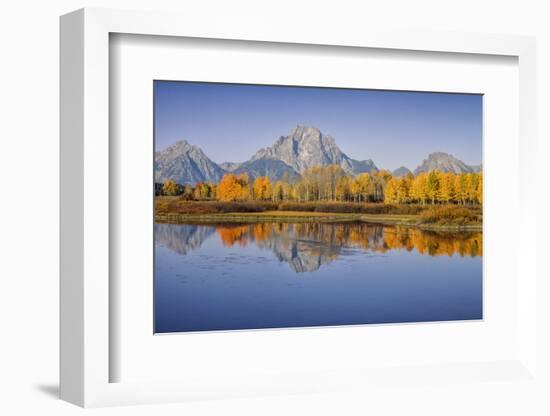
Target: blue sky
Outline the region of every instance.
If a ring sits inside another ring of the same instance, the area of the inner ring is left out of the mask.
[[[286,136],[298,124],[315,126],[325,134],[333,135],[339,148],[350,157],[359,160],[372,159],[379,168],[394,169],[403,165],[413,170],[430,152],[441,151],[450,153],[470,165],[482,163],[482,95],[319,88],[289,87],[231,84],[154,81],[155,109],[155,149],[160,150],[179,140],[183,139],[202,148],[206,155],[215,162],[241,162],[247,160],[260,148],[270,146],[281,136]]]

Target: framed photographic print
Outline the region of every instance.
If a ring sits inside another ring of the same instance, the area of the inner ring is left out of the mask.
[[[474,34],[388,33],[376,30],[328,33],[319,28],[279,30],[276,25],[248,26],[244,17],[241,34],[235,34],[229,24],[208,28],[190,16],[88,9],[61,17],[61,397],[83,407],[261,395],[370,389],[383,395],[387,385],[398,391],[414,383],[426,386],[462,382],[482,388],[484,382],[536,382],[536,268],[529,242],[535,240],[536,217],[526,214],[532,182],[526,167],[534,166],[534,42],[531,38]],[[510,230],[510,217],[519,225]]]
[[[482,319],[482,95],[474,94],[388,91],[353,89],[230,84],[155,80],[154,84],[155,130],[155,333],[254,329]],[[196,137],[193,144],[181,137]]]

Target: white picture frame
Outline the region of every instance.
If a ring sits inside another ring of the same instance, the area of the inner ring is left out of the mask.
[[[518,380],[537,379],[536,349],[536,286],[535,251],[526,249],[527,242],[536,240],[536,217],[526,210],[531,204],[533,182],[526,169],[535,165],[535,42],[533,38],[501,35],[413,32],[389,32],[359,29],[331,34],[322,28],[287,28],[282,32],[277,24],[240,23],[237,32],[231,22],[218,21],[212,27],[185,15],[98,9],[82,9],[61,18],[61,331],[61,398],[83,407],[189,400],[196,398],[249,396],[253,395],[329,391],[343,388],[345,379],[357,384],[399,383],[410,378],[410,372],[393,368],[381,368],[363,375],[342,367],[323,379],[314,374],[297,377],[293,374],[282,374],[276,378],[237,380],[234,374],[221,374],[216,380],[192,378],[183,381],[111,382],[109,367],[116,358],[110,349],[110,328],[111,288],[109,279],[112,265],[109,249],[110,237],[110,172],[113,168],[109,155],[109,99],[110,89],[109,66],[109,37],[112,33],[311,45],[330,45],[334,47],[375,48],[462,54],[505,55],[518,58],[519,69],[519,166],[520,226],[517,268],[522,277],[517,294],[518,316],[518,353],[516,359],[456,365],[450,362],[418,369],[417,379],[433,379],[435,375],[474,382],[484,379],[470,376],[477,371],[493,371]]]

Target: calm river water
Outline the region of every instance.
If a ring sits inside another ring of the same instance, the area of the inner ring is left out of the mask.
[[[155,333],[268,328],[482,319],[482,233],[446,233],[424,232],[418,229],[361,223],[313,224],[211,224],[205,225],[156,223],[155,228]]]

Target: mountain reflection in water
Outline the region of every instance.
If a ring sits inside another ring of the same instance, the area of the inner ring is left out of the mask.
[[[424,231],[416,228],[354,222],[344,223],[299,223],[293,224],[281,223],[229,224],[202,225],[188,224],[155,224],[155,238],[157,243],[177,253],[184,255],[199,247],[207,240],[216,236],[225,248],[237,245],[244,248],[253,243],[258,247],[273,252],[279,261],[287,263],[294,272],[299,273],[316,271],[323,265],[333,262],[339,257],[350,253],[350,249],[358,249],[372,253],[383,254],[393,250],[403,250],[429,256],[448,256],[473,257],[482,256],[482,233],[478,232],[460,233]]]

